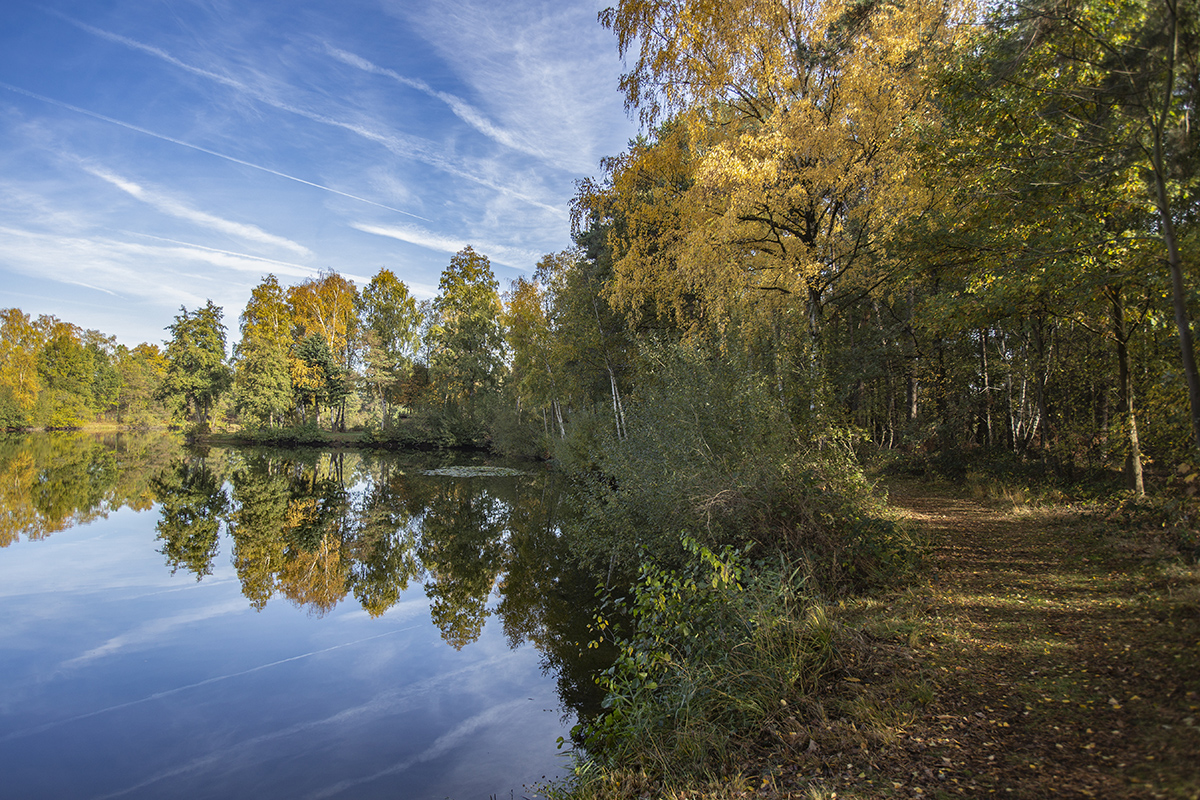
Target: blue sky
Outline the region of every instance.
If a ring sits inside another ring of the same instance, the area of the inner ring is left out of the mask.
[[[623,110],[615,39],[595,21],[604,3],[585,0],[288,0],[51,0],[45,3],[0,3],[0,306],[47,314],[116,336],[122,343],[161,342],[179,306],[196,307],[209,298],[223,307],[232,340],[249,291],[269,272],[287,286],[332,268],[362,285],[383,266],[392,269],[419,298],[431,297],[450,255],[469,243],[490,257],[503,289],[545,254],[569,246],[568,204],[576,179],[597,173],[599,158],[620,152],[637,130]]]

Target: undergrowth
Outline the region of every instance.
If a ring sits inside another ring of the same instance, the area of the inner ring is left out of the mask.
[[[582,726],[581,734],[590,758],[577,768],[572,797],[585,797],[632,780],[666,786],[681,779],[721,775],[730,763],[744,759],[747,748],[762,729],[784,727],[802,702],[817,695],[839,667],[843,632],[808,591],[806,572],[782,561],[750,563],[747,551],[727,548],[717,553],[685,536],[682,549],[690,556],[681,569],[668,569],[645,560],[629,597],[607,601],[592,626],[596,635],[611,638],[619,654],[614,664],[598,678],[606,694],[604,716]],[[632,620],[627,633],[617,633],[619,619]]]
[[[780,406],[774,381],[730,362],[730,356],[676,346],[653,349],[651,370],[627,405],[623,435],[601,417],[577,419],[556,451],[559,463],[581,489],[580,516],[564,527],[576,560],[599,575],[609,599],[595,623],[597,635],[607,636],[620,655],[599,681],[606,696],[604,712],[574,732],[585,750],[572,789],[552,788],[560,797],[622,797],[626,791],[657,794],[694,781],[733,780],[732,765],[745,763],[765,730],[788,742],[821,715],[829,677],[842,668],[846,645],[856,636],[835,623],[828,610],[833,602],[901,582],[920,566],[922,551],[909,528],[899,524],[860,467],[856,453],[860,436],[819,420],[796,422]]]

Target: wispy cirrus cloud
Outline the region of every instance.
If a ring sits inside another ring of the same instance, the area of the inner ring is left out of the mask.
[[[297,183],[324,191],[342,197],[374,206],[428,222],[426,218],[402,209],[390,206],[322,184],[207,148],[139,126],[58,100],[0,81],[0,88],[37,100],[162,141],[212,156],[236,164],[247,167]]]
[[[72,668],[131,649],[144,649],[158,644],[166,633],[217,617],[246,612],[246,603],[239,598],[208,606],[199,608],[172,616],[150,620],[131,630],[110,638],[101,644],[76,657],[62,663],[60,669]]]
[[[518,137],[537,141],[547,161],[569,172],[588,174],[597,169],[599,157],[621,151],[637,127],[625,116],[618,87],[620,67],[614,40],[599,24],[595,15],[605,4],[562,3],[551,0],[536,0],[511,6],[486,0],[436,0],[414,5],[400,0],[383,0],[392,14],[417,26],[477,97],[487,98],[497,123]]]
[[[313,277],[317,271],[302,265],[173,240],[159,239],[167,246],[126,241],[100,236],[65,236],[0,226],[0,260],[12,270],[63,284],[80,286],[124,297],[134,297],[160,303],[164,301],[191,306],[202,304],[205,297],[190,289],[211,292],[223,270],[260,276],[266,271],[298,278]],[[156,264],[156,269],[148,270],[146,264]]]
[[[480,163],[469,163],[453,157],[432,141],[393,130],[359,112],[334,116],[331,110],[320,111],[283,98],[278,94],[236,79],[226,74],[191,64],[161,48],[97,27],[62,14],[56,14],[66,21],[91,34],[150,55],[194,75],[213,81],[246,97],[278,110],[294,114],[314,122],[348,132],[383,147],[395,155],[419,161],[453,176],[525,202],[560,216],[566,216],[560,204],[547,202],[504,181],[490,179]],[[476,112],[464,103],[459,110],[468,115]],[[476,113],[480,125],[490,124]],[[496,127],[497,135],[505,135]]]
[[[287,250],[305,258],[314,255],[310,249],[289,239],[269,233],[254,225],[229,220],[195,208],[162,192],[147,188],[129,179],[100,167],[84,164],[83,169],[90,174],[110,184],[161,212],[212,230],[251,242]]]
[[[387,237],[437,251],[451,253],[457,253],[469,245],[488,257],[506,265],[523,267],[534,264],[540,256],[536,251],[526,250],[492,243],[475,241],[470,242],[463,238],[442,235],[413,226],[380,225],[367,223],[352,223],[351,227],[366,233]]]
[[[348,65],[369,73],[389,78],[398,83],[421,92],[444,103],[460,119],[489,138],[509,148],[541,158],[546,157],[542,149],[528,142],[518,134],[495,124],[481,111],[457,96],[433,88],[425,81],[404,76],[391,69],[379,66],[362,57],[333,46],[328,43],[323,43],[326,53],[337,60]]]

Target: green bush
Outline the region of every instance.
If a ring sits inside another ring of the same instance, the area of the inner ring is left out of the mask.
[[[787,417],[775,383],[729,356],[671,344],[651,349],[639,386],[626,411],[628,436],[621,440],[599,416],[578,418],[558,454],[566,471],[578,482],[584,500],[573,529],[576,555],[605,574],[632,576],[646,555],[668,566],[678,566],[678,537],[681,532],[709,547],[740,546],[753,542],[805,562],[821,591],[830,594],[872,586],[909,567],[916,552],[906,532],[889,519],[855,458],[856,439],[851,433],[833,428],[802,431]]]
[[[0,387],[0,430],[19,429],[29,426],[29,414],[13,399],[11,389],[7,387]]]
[[[243,429],[241,435],[254,444],[272,446],[286,445],[291,446],[299,445],[304,446],[326,444],[330,438],[327,432],[319,428],[314,424],[297,426],[287,427],[267,427]]]
[[[596,619],[595,630],[610,635],[616,614],[631,619],[631,633],[613,637],[620,655],[601,678],[607,712],[583,731],[589,756],[606,767],[661,776],[674,776],[715,771],[728,755],[731,744],[742,735],[753,735],[804,698],[814,696],[838,664],[839,631],[820,606],[806,595],[803,570],[788,569],[784,563],[747,565],[745,553],[726,548],[719,554],[684,536],[685,566],[673,571],[646,560],[629,599],[613,601]]]

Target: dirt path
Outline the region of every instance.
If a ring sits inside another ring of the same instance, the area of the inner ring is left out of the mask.
[[[927,530],[931,538],[933,575],[928,586],[908,594],[900,604],[916,625],[907,650],[934,697],[915,719],[899,730],[895,758],[877,765],[876,788],[890,795],[1034,798],[1200,798],[1200,588],[1194,571],[1164,568],[1163,562],[1138,552],[1134,541],[1113,541],[1114,525],[1065,514],[1004,512],[969,500],[934,494],[926,486],[896,485],[891,502]],[[867,795],[860,783],[853,792]]]

